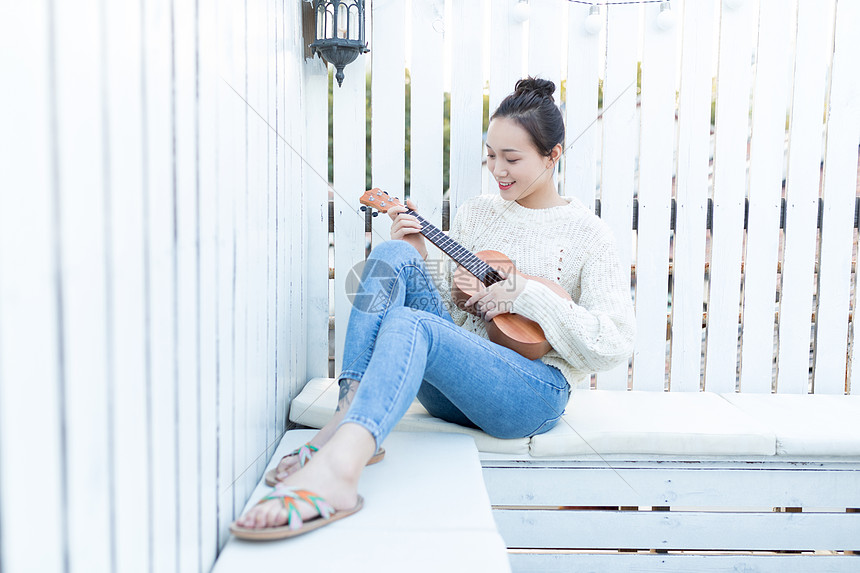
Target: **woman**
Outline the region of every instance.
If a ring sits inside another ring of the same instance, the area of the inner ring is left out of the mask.
[[[493,114],[487,133],[488,166],[498,184],[499,194],[476,197],[459,208],[449,235],[473,252],[490,249],[507,254],[522,273],[551,280],[565,289],[573,300],[560,297],[547,286],[514,273],[467,299],[463,310],[452,303],[449,271],[435,285],[424,262],[428,252],[417,219],[400,206],[390,210],[392,239],[373,249],[366,266],[359,295],[375,304],[354,305],[348,326],[336,416],[304,447],[284,458],[275,471],[276,489],[233,525],[237,537],[276,538],[302,533],[353,513],[362,507],[356,484],[365,465],[380,458],[378,448],[416,396],[432,415],[503,438],[528,437],[548,431],[558,422],[568,401],[571,386],[587,386],[591,372],[607,369],[628,360],[634,337],[634,316],[629,293],[629,276],[619,265],[609,228],[577,201],[559,196],[552,175],[563,152],[564,128],[561,113],[553,101],[554,83],[530,77],[521,81]],[[553,349],[539,360],[530,360],[489,340],[484,324],[502,312],[517,313],[539,323]]]

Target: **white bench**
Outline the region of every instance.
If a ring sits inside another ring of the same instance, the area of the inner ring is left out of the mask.
[[[365,468],[358,490],[365,499],[365,507],[353,516],[297,538],[271,542],[251,542],[230,538],[216,562],[213,573],[247,573],[251,571],[352,572],[471,572],[481,571],[504,572],[510,570],[504,544],[493,521],[488,497],[482,479],[477,450],[472,439],[463,435],[397,432],[385,441],[386,456],[383,462]],[[310,430],[294,430],[286,433],[270,462],[269,468],[274,467],[283,455],[310,439],[314,432]],[[245,511],[269,490],[262,481],[251,497]]]
[[[634,392],[575,390],[563,422],[546,434],[522,440],[502,440],[430,417],[416,401],[396,430],[463,433],[471,435],[480,449],[484,478],[499,529],[510,549],[513,571],[625,570],[630,567],[664,571],[728,571],[750,567],[757,571],[859,571],[860,557],[850,554],[860,543],[860,469],[860,396],[723,394],[704,392]],[[291,405],[291,420],[302,425],[319,426],[331,416],[337,401],[337,385],[329,377],[311,380]]]

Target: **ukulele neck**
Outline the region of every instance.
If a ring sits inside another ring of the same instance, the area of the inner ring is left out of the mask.
[[[407,209],[406,213],[417,218],[421,226],[421,234],[453,260],[473,275],[487,287],[503,280],[502,276],[493,268],[460,244],[447,236],[442,231],[411,209]]]

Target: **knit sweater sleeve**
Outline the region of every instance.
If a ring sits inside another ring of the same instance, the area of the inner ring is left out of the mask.
[[[581,270],[580,281],[581,287],[579,301],[568,301],[558,296],[545,285],[533,280],[528,281],[523,291],[514,302],[513,311],[537,322],[542,328],[554,351],[575,368],[582,371],[594,371],[607,370],[628,359],[632,352],[635,335],[635,318],[630,295],[629,279],[622,272],[612,239],[605,236],[595,243]]]

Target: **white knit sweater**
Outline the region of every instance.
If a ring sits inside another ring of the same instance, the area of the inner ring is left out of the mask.
[[[512,311],[539,323],[553,349],[540,360],[560,369],[573,388],[588,387],[591,372],[608,369],[627,360],[632,352],[635,330],[635,319],[630,293],[630,276],[621,269],[610,229],[576,199],[565,198],[567,205],[543,209],[530,209],[496,195],[483,195],[469,200],[460,207],[451,226],[449,236],[471,251],[495,250],[506,254],[521,272],[550,280],[562,286],[571,296],[573,301],[564,300],[538,281],[530,281],[514,302]],[[442,264],[439,288],[456,324],[487,339],[487,334],[483,320],[457,308],[451,301],[450,286],[454,264]]]

